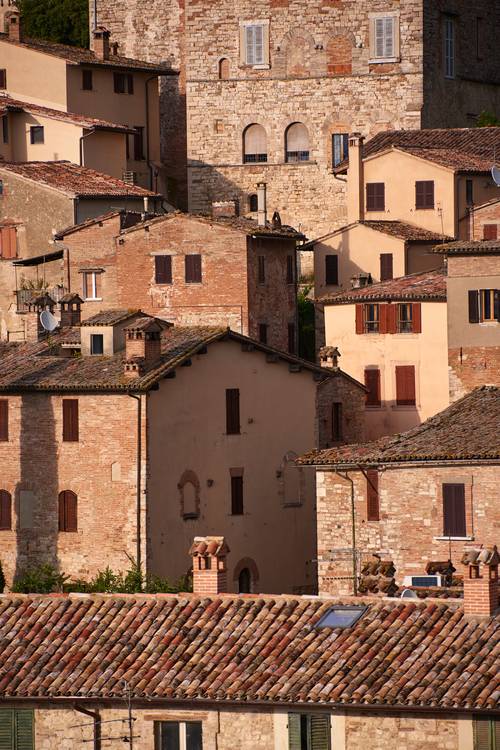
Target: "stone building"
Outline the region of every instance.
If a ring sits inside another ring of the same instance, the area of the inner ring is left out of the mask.
[[[147,54],[152,61],[172,60],[181,72],[177,89],[170,80],[163,85],[163,120],[170,119],[163,128],[163,159],[182,196],[186,178],[179,156],[186,152],[189,210],[206,212],[212,201],[238,199],[243,212],[251,212],[255,182],[266,181],[270,202],[286,222],[315,237],[345,223],[345,185],[332,171],[347,152],[347,134],[358,131],[367,136],[390,129],[470,126],[483,109],[500,111],[500,70],[495,33],[500,13],[496,0],[437,0],[375,0],[368,5],[350,0],[267,0],[207,3],[202,0],[189,1],[99,0],[97,22],[109,28],[127,54]],[[187,145],[173,131],[183,132],[187,116]]]
[[[352,592],[358,583],[362,564],[374,555],[395,565],[395,582],[402,587],[407,576],[423,576],[430,565],[446,565],[449,559],[459,575],[467,574],[461,559],[464,545],[493,545],[497,543],[500,518],[498,499],[500,488],[500,448],[498,426],[500,422],[500,388],[484,386],[473,391],[421,425],[405,433],[368,443],[335,447],[301,457],[299,464],[317,466],[318,567],[320,592]]]
[[[40,308],[54,309],[49,297],[34,302],[25,314],[29,342],[22,344],[0,344],[0,455],[3,528],[0,532],[0,556],[8,580],[29,565],[49,561],[69,575],[88,578],[108,565],[118,571],[129,568],[129,556],[141,561],[145,570],[175,580],[187,571],[186,552],[194,535],[221,532],[232,539],[229,557],[229,590],[281,591],[314,590],[316,580],[314,474],[295,467],[294,459],[313,445],[330,445],[333,414],[340,410],[345,440],[356,441],[363,433],[363,386],[340,371],[321,368],[224,328],[194,327],[184,328],[129,310],[101,312],[80,323],[81,298],[70,294],[60,301],[61,328],[45,337],[40,330]],[[277,558],[276,539],[287,540]]]

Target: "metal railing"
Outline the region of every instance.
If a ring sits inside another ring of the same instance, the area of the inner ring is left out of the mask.
[[[27,312],[31,303],[40,296],[47,295],[56,303],[66,294],[68,290],[62,286],[56,286],[43,289],[22,289],[16,290],[17,312]]]

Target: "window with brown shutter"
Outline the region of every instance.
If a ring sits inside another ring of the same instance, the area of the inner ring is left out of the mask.
[[[71,491],[67,490],[61,492],[59,495],[59,531],[64,532],[77,532],[77,495]]]
[[[77,399],[63,399],[62,403],[63,407],[63,441],[68,442],[79,442],[79,405]]]
[[[11,509],[12,504],[11,497],[10,493],[2,489],[0,492],[0,530],[11,530],[12,526]]]
[[[160,284],[172,284],[172,257],[169,255],[157,255],[155,258],[155,283]]]
[[[242,515],[244,511],[243,500],[243,476],[231,476],[231,515]]]
[[[366,472],[367,486],[367,521],[376,521],[380,520],[379,505],[379,489],[378,482],[379,476],[377,470],[369,470]]]
[[[500,750],[500,718],[496,717],[491,718],[486,716],[474,716],[474,741],[473,750]]]
[[[355,308],[355,328],[356,334],[364,334],[364,304],[357,304]]]
[[[434,209],[434,181],[415,181],[415,205],[416,209]]]
[[[7,442],[9,438],[8,409],[8,399],[0,399],[0,442]]]
[[[364,320],[364,333],[373,333],[386,332],[380,328],[380,308],[385,306],[380,306],[377,304],[365,304],[363,312]]]
[[[294,284],[295,280],[294,257],[288,254],[287,259],[287,269],[286,278],[287,284]]]
[[[325,283],[328,285],[338,285],[339,281],[338,276],[338,256],[336,255],[330,254],[325,256]]]
[[[365,385],[368,390],[366,397],[366,406],[381,406],[380,369],[365,369],[364,377]]]
[[[465,484],[453,483],[446,483],[442,485],[443,505],[443,536],[457,537],[462,538],[466,536]]]
[[[197,254],[191,254],[185,256],[185,283],[201,283],[202,279],[202,272],[201,255]]]
[[[258,283],[260,284],[264,284],[265,282],[265,256],[258,256]]]
[[[498,240],[498,224],[484,224],[483,227],[483,240]]]
[[[226,434],[240,434],[240,393],[239,389],[232,388],[230,389],[226,389]]]
[[[0,257],[5,259],[17,257],[17,239],[16,228],[12,226],[8,226],[0,228]]]
[[[145,159],[144,150],[144,127],[140,126],[135,126],[134,128],[135,132],[133,137],[134,145],[134,160],[140,161]]]
[[[7,70],[5,69],[0,69],[0,89],[5,90],[7,87]]]
[[[393,253],[381,253],[380,256],[380,280],[384,281],[393,279]]]
[[[385,211],[385,183],[367,183],[366,188],[366,211]]]
[[[403,366],[396,366],[396,401],[397,405],[416,405],[415,375],[415,367],[412,365],[405,365]]]
[[[266,344],[269,342],[267,341],[268,325],[266,324],[259,324],[259,341],[264,344]]]
[[[397,308],[397,333],[413,333],[413,305],[410,303],[400,303],[396,306]]]
[[[479,290],[468,290],[468,303],[469,323],[479,323]]]

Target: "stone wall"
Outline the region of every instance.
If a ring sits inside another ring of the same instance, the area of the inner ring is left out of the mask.
[[[450,348],[448,352],[450,401],[454,401],[464,396],[472,390],[483,385],[493,385],[500,386],[500,346],[493,347],[470,346],[458,348]]]
[[[496,200],[492,202],[471,211],[469,215],[469,238],[473,240],[481,240],[485,239],[484,234],[484,225],[497,225],[497,236],[500,237],[500,200]]]

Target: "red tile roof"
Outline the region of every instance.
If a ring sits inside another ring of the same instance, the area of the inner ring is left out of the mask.
[[[42,162],[33,161],[31,162],[0,162],[0,171],[5,170],[35,182],[43,184],[72,196],[91,197],[111,197],[115,196],[128,197],[156,197],[157,194],[138,186],[130,185],[119,179],[73,163],[65,161]]]
[[[442,269],[428,272],[410,275],[362,287],[358,289],[351,289],[322,297],[317,300],[324,304],[346,304],[377,300],[397,300],[446,301],[446,271]]]
[[[453,238],[401,221],[365,221],[367,220],[358,222],[376,231],[409,241],[422,242],[438,242],[444,239],[449,240]]]
[[[41,116],[74,124],[86,129],[105,130],[110,130],[125,133],[133,133],[137,131],[126,126],[114,123],[105,120],[89,117],[84,115],[57,110],[20,100],[14,99],[6,95],[0,95],[0,115],[6,112],[25,112]]]
[[[308,465],[346,467],[352,468],[410,462],[441,462],[458,461],[467,463],[484,461],[500,463],[500,387],[483,386],[476,389],[444,410],[411,430],[401,434],[383,437],[375,441],[362,444],[352,444],[309,453],[299,458],[298,463]]]
[[[280,703],[361,707],[422,707],[433,711],[461,709],[498,711],[498,665],[500,618],[467,619],[457,603],[351,599],[343,603],[367,605],[366,611],[351,628],[315,628],[322,616],[339,601],[305,597],[236,595],[205,597],[183,595],[73,595],[64,597],[8,595],[0,597],[0,690],[4,698],[80,698],[123,699],[123,679],[128,682],[133,698],[171,702],[265,704],[270,707]]]
[[[500,239],[498,240],[484,240],[480,241],[466,240],[459,241],[441,244],[434,247],[432,252],[447,255],[478,255],[491,254],[495,255],[500,253]]]

